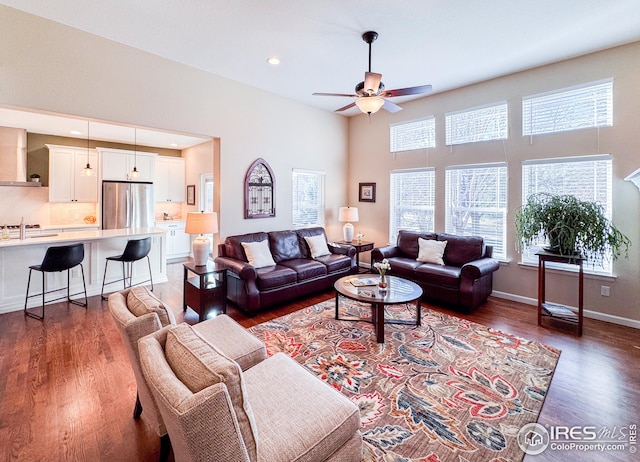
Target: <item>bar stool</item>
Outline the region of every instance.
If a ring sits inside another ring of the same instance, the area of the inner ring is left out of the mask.
[[[106,259],[101,292],[101,299],[106,300],[107,298],[104,294],[104,286],[123,281],[124,290],[132,286],[132,266],[134,262],[146,257],[149,270],[149,279],[133,285],[139,285],[147,282],[151,282],[151,289],[153,292],[153,284],[150,260],[148,256],[151,248],[151,237],[128,241],[123,253],[121,255],[108,257]],[[122,263],[122,279],[119,279],[105,283],[108,265],[109,261],[118,261]],[[130,284],[127,287],[127,278]],[[125,262],[127,269],[125,272]]]
[[[48,247],[41,265],[34,265],[29,267],[29,275],[24,310],[25,315],[41,320],[44,319],[45,303],[48,303],[66,298],[68,302],[81,306],[87,307],[87,297],[86,286],[82,262],[84,258],[84,245],[81,243],[63,246]],[[45,273],[52,272],[61,272],[67,270],[67,286],[62,288],[45,291]],[[83,292],[70,294],[70,270],[79,265],[82,273]],[[42,293],[29,295],[31,275],[33,270],[42,272]],[[42,295],[42,315],[38,315],[27,310],[28,299]],[[66,297],[64,296],[45,301],[45,294],[59,291],[67,289]],[[71,300],[71,296],[79,295],[84,293],[84,303],[77,300]]]

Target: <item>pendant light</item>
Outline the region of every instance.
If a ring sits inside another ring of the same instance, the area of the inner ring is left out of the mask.
[[[89,149],[90,151],[89,144],[89,139],[90,141],[89,134],[89,121],[87,121],[87,163],[85,168],[83,169],[82,174],[84,176],[93,176],[93,170],[90,164],[89,157],[90,159]]]
[[[137,162],[137,130],[138,129],[134,128],[134,165],[129,177],[135,179],[139,177],[139,173],[136,166]]]

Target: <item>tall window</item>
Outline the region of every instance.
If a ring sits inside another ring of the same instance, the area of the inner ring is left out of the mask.
[[[493,246],[493,257],[506,259],[505,243],[506,239],[507,193],[507,163],[495,163],[494,164],[472,165],[450,167],[446,168],[445,226],[446,232],[457,235],[482,236],[487,244]]]
[[[318,171],[294,169],[292,173],[293,215],[293,228],[300,228],[316,226],[324,226],[325,222],[325,172]]]
[[[488,106],[464,110],[465,111],[452,112],[445,114],[446,136],[446,145],[454,145],[482,141],[507,139],[508,135],[508,111],[506,102],[500,102]]]
[[[214,212],[214,188],[213,173],[206,173],[200,175],[200,199],[199,210],[209,212]]]
[[[430,117],[424,119],[394,124],[390,124],[390,152],[398,152],[411,150],[431,148],[435,147],[435,117]]]
[[[594,82],[576,87],[562,89],[551,92],[523,97],[522,101],[523,121],[523,135],[527,136],[566,131],[594,127],[611,126],[613,122],[613,82],[611,78],[604,81]]]
[[[581,200],[590,201],[596,201],[604,207],[607,218],[611,219],[612,205],[612,159],[610,155],[596,155],[565,158],[533,160],[523,162],[522,169],[522,182],[523,186],[522,195],[523,205],[530,195],[541,192],[546,192],[554,194],[573,195]],[[548,245],[548,242],[539,242],[523,251],[522,258],[523,263],[537,264],[537,258],[534,254],[544,245]],[[612,273],[611,258],[604,258],[604,268],[599,263],[594,266],[587,264],[584,268],[597,268],[599,272]]]
[[[434,231],[435,185],[435,168],[426,168],[424,169],[399,170],[391,171],[390,178],[390,243],[396,243],[398,231],[402,229],[427,232]]]

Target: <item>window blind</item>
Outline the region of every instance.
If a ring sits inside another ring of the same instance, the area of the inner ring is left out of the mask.
[[[524,204],[529,196],[536,193],[545,192],[553,194],[572,195],[581,200],[597,202],[603,206],[607,217],[611,220],[612,210],[612,157],[608,155],[598,155],[594,156],[582,156],[566,158],[546,159],[522,162],[522,199]],[[537,264],[535,253],[549,243],[541,239],[529,248],[523,250],[522,259],[523,263]],[[599,272],[612,273],[611,258],[605,258],[603,264],[596,263]],[[585,270],[589,267],[594,267],[594,261],[586,261]]]
[[[475,108],[457,112],[452,112],[445,114],[446,136],[446,145],[454,145],[482,141],[507,139],[508,135],[508,111],[506,102],[499,102],[486,107]]]
[[[302,170],[294,169],[292,173],[292,181],[293,227],[298,228],[314,226],[324,226],[325,222],[325,198],[324,183],[325,173],[321,171]]]
[[[398,231],[402,229],[430,232],[434,230],[435,188],[435,168],[426,168],[423,169],[399,170],[391,171],[390,176],[390,243],[396,243]]]
[[[452,234],[471,236],[482,236],[487,244],[493,246],[493,256],[497,258],[506,259],[506,251],[505,246],[506,238],[507,202],[507,163],[494,163],[492,164],[457,166],[447,168],[445,174],[446,181],[445,190],[445,231]]]
[[[435,147],[435,117],[430,117],[424,119],[394,124],[390,124],[390,152],[398,152],[411,150],[431,148]]]
[[[577,87],[566,88],[551,92],[523,97],[522,102],[523,135],[527,136],[596,127],[613,126],[613,80],[609,79],[605,81],[593,82]]]

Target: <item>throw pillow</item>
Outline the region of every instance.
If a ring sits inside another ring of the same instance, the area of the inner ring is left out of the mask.
[[[273,260],[267,240],[254,242],[243,242],[241,243],[244,249],[249,264],[257,268],[275,265],[275,261]]]
[[[130,289],[130,290],[127,296],[127,306],[130,312],[137,317],[153,312],[157,314],[161,324],[164,327],[175,324],[175,319],[172,311],[168,308],[148,290],[148,288],[144,286],[138,286]]]
[[[194,394],[216,383],[223,382],[227,388],[240,428],[241,434],[250,456],[251,460],[256,460],[256,431],[254,417],[247,396],[241,370],[237,363],[226,356],[213,345],[206,340],[188,324],[182,323],[168,331],[165,346],[165,353],[167,362],[177,376]]]
[[[448,241],[438,241],[430,239],[426,239],[418,238],[419,248],[419,253],[416,260],[420,262],[444,265],[443,256]]]
[[[322,234],[312,236],[305,236],[304,238],[308,245],[311,253],[312,258],[313,258],[330,254],[327,244],[325,236]]]

